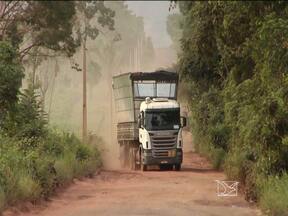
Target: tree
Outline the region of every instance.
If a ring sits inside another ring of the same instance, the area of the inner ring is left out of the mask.
[[[11,40],[13,46],[20,48],[19,52],[22,58],[28,54],[33,47],[44,47],[56,51],[60,51],[64,53],[68,56],[72,56],[75,52],[76,47],[80,45],[78,41],[73,36],[73,18],[76,12],[75,9],[75,1],[62,1],[56,2],[50,1],[6,1],[0,3],[0,12],[1,20],[0,24],[1,28],[0,35],[0,40]]]
[[[288,170],[288,162],[284,155],[287,155],[288,150],[286,144],[288,121],[287,97],[287,36],[287,2],[283,1],[273,2],[264,1],[256,2],[243,2],[239,1],[229,2],[194,2],[182,1],[178,3],[183,17],[183,31],[181,41],[181,53],[178,65],[182,79],[188,80],[191,89],[188,98],[192,110],[193,132],[197,145],[196,147],[200,152],[203,148],[217,165],[222,163],[229,178],[241,180],[245,185],[245,194],[247,199],[256,201],[259,197],[260,186],[257,179],[262,179],[270,175],[280,175]],[[225,154],[225,162],[221,159]]]
[[[24,77],[23,68],[19,61],[17,53],[10,43],[0,41],[0,122],[2,122],[8,112],[13,109],[18,100],[19,89],[20,89],[22,82],[22,78]]]

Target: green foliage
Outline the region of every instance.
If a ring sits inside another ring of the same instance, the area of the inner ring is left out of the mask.
[[[35,90],[34,90],[31,85],[27,88],[29,89],[24,89],[20,97],[20,101],[15,106],[15,107],[12,113],[11,110],[9,114],[3,123],[2,127],[2,131],[7,135],[12,137],[12,136],[22,140],[21,144],[21,148],[24,149],[31,148],[35,148],[39,143],[39,139],[45,136],[46,132],[46,127],[45,127],[47,123],[45,114],[41,107],[43,107],[39,99],[39,96],[35,94]]]
[[[31,27],[33,36],[33,42],[35,45],[45,47],[52,50],[57,51],[65,52],[68,56],[72,56],[75,52],[76,47],[78,46],[77,41],[73,37],[73,24],[72,20],[76,13],[75,6],[75,2],[71,1],[62,1],[58,2],[48,1],[33,1],[31,2],[27,2],[28,4],[26,11],[27,17],[24,22],[27,26]]]
[[[191,78],[194,81],[198,88],[200,88],[204,90],[208,90],[209,86],[218,86],[219,81],[221,80],[221,76],[215,68],[220,59],[218,48],[216,42],[216,34],[214,28],[213,22],[212,5],[208,2],[195,2],[188,12],[183,15],[185,15],[183,23],[183,33],[181,41],[181,48],[182,50],[179,61],[179,69],[181,72],[182,76],[186,76]],[[186,10],[189,8],[190,2],[185,3],[183,2],[180,4],[185,4]]]
[[[77,164],[77,161],[75,161],[75,156],[72,155],[74,154],[67,154],[62,158],[56,161],[54,167],[55,165],[55,169],[58,182],[60,185],[64,185],[72,181],[74,177],[74,171],[73,169],[75,165],[76,162]]]
[[[56,51],[64,52],[66,55],[71,56],[75,51],[76,47],[80,45],[78,41],[73,36],[73,28],[74,26],[73,19],[76,13],[75,6],[75,2],[71,1],[52,2],[44,1],[7,1],[3,2],[3,6],[6,10],[2,18],[4,28],[1,29],[1,35],[0,40],[9,40],[15,48],[24,47],[20,52],[22,57],[26,55],[33,47],[44,47]],[[30,41],[26,41],[28,37]]]
[[[89,149],[88,146],[86,146],[82,145],[84,146],[79,146],[76,151],[76,159],[80,161],[82,161],[86,160],[93,155],[92,154],[90,147]]]
[[[74,177],[90,176],[101,166],[99,153],[96,148],[82,144],[76,136],[72,134],[63,133],[53,130],[48,129],[45,114],[42,109],[42,104],[31,85],[21,93],[19,102],[14,104],[14,109],[7,114],[1,127],[0,136],[0,198],[1,204],[0,209],[2,209],[8,204],[13,204],[18,201],[34,201],[40,198],[46,198],[52,194],[57,186],[66,184],[72,181]]]
[[[13,108],[18,100],[19,89],[22,83],[22,79],[24,76],[23,69],[21,65],[17,59],[17,55],[16,50],[12,47],[10,43],[2,41],[0,41],[0,121],[1,123],[7,114],[7,112]]]
[[[18,193],[16,198],[21,200],[30,201],[35,201],[40,197],[42,190],[42,189],[37,181],[33,180],[33,179],[30,175],[26,174],[22,174],[18,176],[20,177],[19,178],[17,183],[17,187]]]
[[[93,19],[102,27],[108,26],[111,31],[114,23],[113,18],[114,12],[104,6],[104,2],[96,1],[82,3],[73,1],[69,2],[8,1],[1,4],[5,10],[1,21],[3,27],[0,31],[0,156],[0,213],[8,205],[21,201],[35,201],[41,198],[46,198],[52,194],[57,186],[69,183],[76,177],[91,176],[102,165],[98,149],[84,144],[74,135],[49,129],[43,104],[44,98],[40,99],[35,88],[39,87],[36,81],[36,69],[44,58],[38,58],[42,51],[51,50],[64,53],[68,56],[72,56],[82,41],[80,39],[82,35],[75,35],[77,13],[82,11],[87,19]],[[24,75],[21,60],[32,48],[33,52],[33,65],[32,84],[19,93]],[[87,37],[94,38],[99,34],[87,22],[85,28]],[[84,10],[80,10],[79,5],[85,5]],[[55,73],[58,70],[55,65]]]
[[[212,162],[213,168],[217,169],[218,170],[222,169],[223,167],[223,162],[225,161],[226,153],[222,148],[215,148],[211,150],[212,154],[210,157],[212,158]]]
[[[285,1],[273,2],[235,2],[179,2],[180,7],[183,17],[182,51],[179,61],[179,67],[182,78],[189,82],[191,87],[189,97],[193,122],[192,129],[196,142],[196,148],[199,150],[203,149],[211,159],[220,157],[217,152],[224,151],[225,158],[223,166],[229,178],[233,180],[237,179],[244,183],[245,195],[248,200],[261,200],[261,183],[260,179],[269,176],[277,176],[288,171],[287,153],[288,119],[287,75],[288,67],[287,63],[288,13],[288,5]],[[287,207],[279,205],[279,212],[287,211]],[[271,215],[282,215],[276,212],[270,211]],[[287,204],[287,197],[283,196]],[[283,180],[283,185],[288,183]]]
[[[97,20],[97,24],[102,27],[107,26],[111,29],[113,29],[114,19],[113,21],[114,12],[105,6],[103,1],[88,1],[84,2],[70,1],[61,1],[57,2],[53,1],[7,1],[2,3],[4,9],[2,18],[3,27],[0,33],[0,40],[9,40],[15,48],[24,47],[20,52],[22,58],[29,53],[32,48],[43,48],[57,52],[65,53],[69,58],[76,52],[76,48],[81,46],[83,29],[85,29],[85,35],[91,38],[95,39],[99,33],[98,27],[87,25],[79,27],[77,20],[79,13],[83,13],[87,20],[94,18]],[[75,30],[79,34],[75,35]],[[37,54],[40,53],[39,49]]]
[[[1,213],[4,209],[5,205],[5,194],[2,188],[0,188],[0,211]]]
[[[261,196],[259,204],[266,214],[271,215],[279,216],[286,215],[288,214],[288,187],[287,189],[288,181],[288,175],[284,174],[283,176],[269,177],[268,180],[263,183],[262,182],[261,188],[262,186]]]
[[[89,38],[93,40],[95,40],[99,33],[99,27],[91,22],[91,20],[96,19],[97,21],[96,23],[103,27],[107,26],[110,30],[114,30],[114,22],[113,17],[115,16],[115,12],[104,5],[104,2],[100,1],[78,1],[80,2],[76,2],[76,6],[78,14],[76,23],[77,21],[78,23],[74,26],[76,26],[79,39],[85,43],[86,43],[87,38]]]
[[[54,192],[56,187],[70,183],[75,178],[79,178],[83,176],[91,176],[101,165],[98,148],[82,144],[79,139],[72,134],[62,133],[56,131],[48,130],[45,136],[41,137],[37,146],[38,147],[23,149],[22,140],[16,139],[5,136],[0,136],[0,152],[1,156],[0,161],[0,200],[2,199],[4,204],[12,204],[19,200],[28,201],[34,201],[40,198],[46,198]]]

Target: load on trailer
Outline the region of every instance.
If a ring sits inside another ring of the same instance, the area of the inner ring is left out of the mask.
[[[123,168],[128,166],[132,169],[141,168],[144,172],[149,165],[165,165],[180,171],[183,157],[183,151],[182,128],[186,126],[186,118],[180,116],[180,106],[177,100],[178,74],[174,72],[160,71],[154,72],[147,72],[127,73],[119,75],[113,77],[113,87],[117,118],[117,139],[120,146],[120,161]]]

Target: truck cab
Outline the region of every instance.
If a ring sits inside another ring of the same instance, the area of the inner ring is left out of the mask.
[[[174,166],[176,170],[180,170],[183,157],[183,153],[182,148],[183,144],[182,135],[182,129],[186,124],[186,119],[180,116],[180,105],[176,100],[172,100],[165,98],[153,98],[147,97],[141,104],[138,122],[139,132],[140,151],[141,169],[146,170],[148,165],[170,165],[170,167]]]
[[[183,144],[182,137],[182,129],[186,124],[186,119],[180,116],[180,106],[177,100],[178,74],[175,72],[161,71],[152,72],[139,72],[119,74],[113,77],[113,87],[115,108],[117,119],[117,139],[120,149],[120,162],[122,167],[130,167],[132,170],[141,167],[144,172],[149,165],[155,165],[175,167],[175,170],[180,170],[183,156],[182,149]]]

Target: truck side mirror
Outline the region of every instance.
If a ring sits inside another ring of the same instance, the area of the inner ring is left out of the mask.
[[[186,117],[181,117],[181,127],[186,127],[187,123],[187,121]]]

